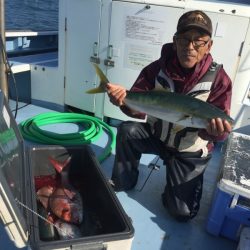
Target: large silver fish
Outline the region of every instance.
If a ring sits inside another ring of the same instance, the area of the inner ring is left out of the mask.
[[[128,107],[137,111],[142,112],[154,117],[170,122],[181,125],[187,127],[202,128],[206,128],[210,120],[214,118],[219,118],[227,120],[230,124],[233,124],[234,120],[224,112],[220,109],[208,103],[193,97],[187,95],[165,91],[154,90],[152,91],[136,92],[128,91],[124,102]],[[100,85],[96,88],[88,90],[86,93],[92,94],[97,93],[101,93],[106,91],[106,85],[109,81],[105,75],[97,65],[93,64],[95,68],[96,72],[100,79]]]

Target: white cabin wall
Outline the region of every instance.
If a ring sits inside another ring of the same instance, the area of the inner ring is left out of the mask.
[[[31,65],[31,91],[32,103],[37,104],[43,106],[50,106],[57,110],[63,110],[64,104],[64,97],[63,82],[62,78],[60,81],[60,75],[58,69],[58,67],[52,67],[35,65]]]
[[[72,65],[77,68],[79,73],[82,69],[87,69],[89,85],[84,87],[89,88],[95,87],[99,84],[99,80],[96,76],[88,56],[91,55],[92,47],[86,48],[87,43],[91,44],[88,40],[88,32],[93,32],[94,28],[91,21],[81,30],[81,26],[77,29],[73,30],[70,35],[65,32],[65,18],[75,18],[81,21],[85,16],[86,6],[93,6],[89,4],[94,2],[101,3],[100,13],[98,17],[100,22],[98,37],[99,41],[98,48],[98,56],[100,59],[100,67],[108,76],[111,82],[123,83],[132,85],[139,71],[124,74],[126,68],[122,68],[123,62],[119,63],[115,61],[115,67],[105,66],[104,61],[108,55],[108,46],[113,42],[112,39],[117,37],[124,43],[122,36],[117,36],[112,33],[118,29],[111,29],[116,20],[111,20],[111,16],[116,16],[112,11],[112,3],[118,2],[122,2],[126,5],[145,5],[149,4],[175,11],[178,9],[184,12],[193,9],[200,9],[204,11],[212,18],[213,24],[215,26],[224,22],[226,25],[225,35],[213,37],[215,41],[211,52],[213,56],[218,63],[223,63],[227,72],[233,80],[232,117],[237,119],[235,128],[249,124],[250,120],[247,116],[250,107],[242,103],[248,89],[250,78],[250,47],[250,33],[249,29],[250,11],[250,6],[223,1],[183,0],[178,1],[174,0],[132,0],[128,1],[96,0],[60,0],[59,11],[59,70],[66,80],[72,72],[68,71],[68,67]],[[99,94],[90,96],[84,93],[85,89],[79,85],[77,92],[81,93],[82,97],[72,96],[68,99],[74,99],[82,110],[93,112],[98,117],[102,118],[105,114],[114,115],[110,118],[125,119],[117,107],[108,104],[108,98],[106,94]],[[75,15],[68,16],[67,12],[70,5],[73,9],[74,4],[79,4],[80,11],[76,11]],[[83,102],[89,103],[90,98],[94,104],[93,109],[89,110],[85,110]],[[176,30],[178,16],[174,22],[168,22],[168,27],[172,30]],[[122,46],[120,50],[115,50],[116,54],[113,59],[118,61],[119,53],[123,53]],[[74,40],[74,47],[70,46],[72,36],[76,36],[81,39]],[[86,55],[84,61],[73,60],[84,54]],[[246,40],[240,57],[239,54],[241,43]],[[79,74],[79,79],[74,76],[77,82],[83,81],[85,79]],[[67,84],[74,84],[72,81],[67,82]],[[89,55],[85,53],[87,48]],[[72,59],[68,60],[70,54]],[[72,57],[72,52],[76,55]],[[119,45],[119,41],[115,43]],[[68,86],[68,89],[72,88]]]
[[[42,66],[42,64],[30,64],[31,78],[31,93],[32,103],[46,107],[51,107],[57,110],[64,111],[64,104],[65,100],[64,95],[64,61],[65,61],[63,45],[64,38],[64,34],[65,33],[61,32],[64,26],[63,17],[65,9],[64,0],[60,0],[59,3],[60,9],[59,7],[58,37],[58,66],[47,66],[45,62]]]
[[[124,2],[130,2],[137,3],[148,4],[152,4],[161,6],[176,7],[181,7],[181,8],[185,5],[188,0],[146,0],[148,1],[142,0],[119,0],[117,1]],[[113,0],[115,1],[117,0]]]
[[[250,135],[250,25],[249,25],[247,34],[242,53],[240,57],[239,66],[235,80],[233,86],[232,105],[231,109],[232,115],[236,120],[236,123],[234,129],[240,132],[245,133]]]
[[[191,9],[197,9],[210,12],[218,13],[235,16],[249,17],[250,15],[250,11],[249,13],[250,6],[247,6],[243,4],[237,3],[227,2],[227,0],[220,1],[214,0],[185,0],[185,6],[186,10]]]

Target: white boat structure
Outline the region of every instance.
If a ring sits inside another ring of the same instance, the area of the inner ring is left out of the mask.
[[[83,113],[105,121],[114,127],[119,121],[131,119],[110,103],[107,94],[89,95],[84,92],[98,85],[99,81],[91,62],[96,62],[112,82],[121,83],[129,90],[141,69],[149,63],[159,57],[161,47],[164,43],[171,42],[176,29],[177,21],[181,14],[192,9],[201,9],[210,16],[214,26],[212,55],[217,63],[222,63],[233,82],[233,91],[231,115],[236,121],[233,132],[227,143],[218,143],[212,159],[205,173],[204,188],[200,211],[194,219],[186,224],[177,222],[169,216],[161,203],[160,197],[165,185],[165,168],[155,155],[142,155],[139,180],[135,189],[127,192],[119,192],[115,194],[126,214],[131,219],[134,230],[124,241],[116,237],[111,244],[102,240],[90,239],[90,243],[99,243],[93,248],[88,248],[85,238],[82,242],[69,241],[67,246],[51,244],[37,249],[92,249],[173,250],[201,250],[220,249],[225,250],[243,249],[244,241],[239,239],[244,228],[244,236],[250,225],[250,174],[246,164],[249,160],[250,122],[250,5],[249,1],[217,0],[100,0],[59,0],[59,24],[58,31],[42,32],[25,31],[13,32],[6,31],[6,47],[12,71],[16,80],[9,83],[9,105],[13,113],[16,113],[15,102],[18,96],[17,123],[42,113],[54,111],[65,112],[70,111]],[[16,249],[20,247],[25,249],[34,248],[34,244],[30,244],[29,227],[27,232],[20,226],[23,236],[17,236],[8,225],[0,226],[1,237],[0,242],[4,250]],[[100,164],[101,168],[106,180],[110,178],[115,154],[114,149],[108,158]],[[90,146],[98,156],[107,143],[107,134],[102,136]],[[74,124],[63,126],[57,124],[53,129],[62,133],[77,130]],[[5,228],[12,239],[10,241],[4,229]],[[150,166],[156,170],[152,172]]]

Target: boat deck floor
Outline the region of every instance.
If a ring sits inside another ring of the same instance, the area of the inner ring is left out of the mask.
[[[165,168],[160,159],[156,164],[160,166],[159,170],[154,170],[145,185],[144,184],[148,176],[151,169],[148,167],[150,163],[154,163],[158,158],[154,155],[143,155],[140,163],[139,172],[139,180],[136,186],[133,190],[125,192],[118,192],[116,194],[125,211],[131,219],[135,230],[132,246],[132,250],[212,250],[237,250],[237,242],[232,241],[222,237],[218,237],[208,234],[205,229],[214,189],[216,185],[216,181],[219,169],[219,164],[221,155],[220,150],[220,146],[217,146],[209,165],[205,173],[204,180],[204,187],[200,210],[197,216],[192,220],[187,223],[176,222],[168,213],[163,206],[161,201],[161,197],[165,184]],[[18,123],[31,117],[38,114],[51,111],[47,109],[32,105],[28,105],[19,110],[16,120]],[[8,238],[1,224],[0,227],[0,249],[9,250],[16,249],[14,245]],[[114,159],[114,151],[101,165],[103,171],[108,180],[110,178]],[[104,133],[103,136],[91,145],[97,156],[101,153],[108,140],[108,136]],[[62,133],[65,131],[69,132],[68,128],[60,128],[58,124]]]

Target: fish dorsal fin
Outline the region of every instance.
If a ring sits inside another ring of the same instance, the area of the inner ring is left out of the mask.
[[[62,162],[59,161],[55,159],[50,156],[49,155],[49,160],[55,169],[59,174],[67,167],[70,162],[72,157],[70,156],[65,160]]]

